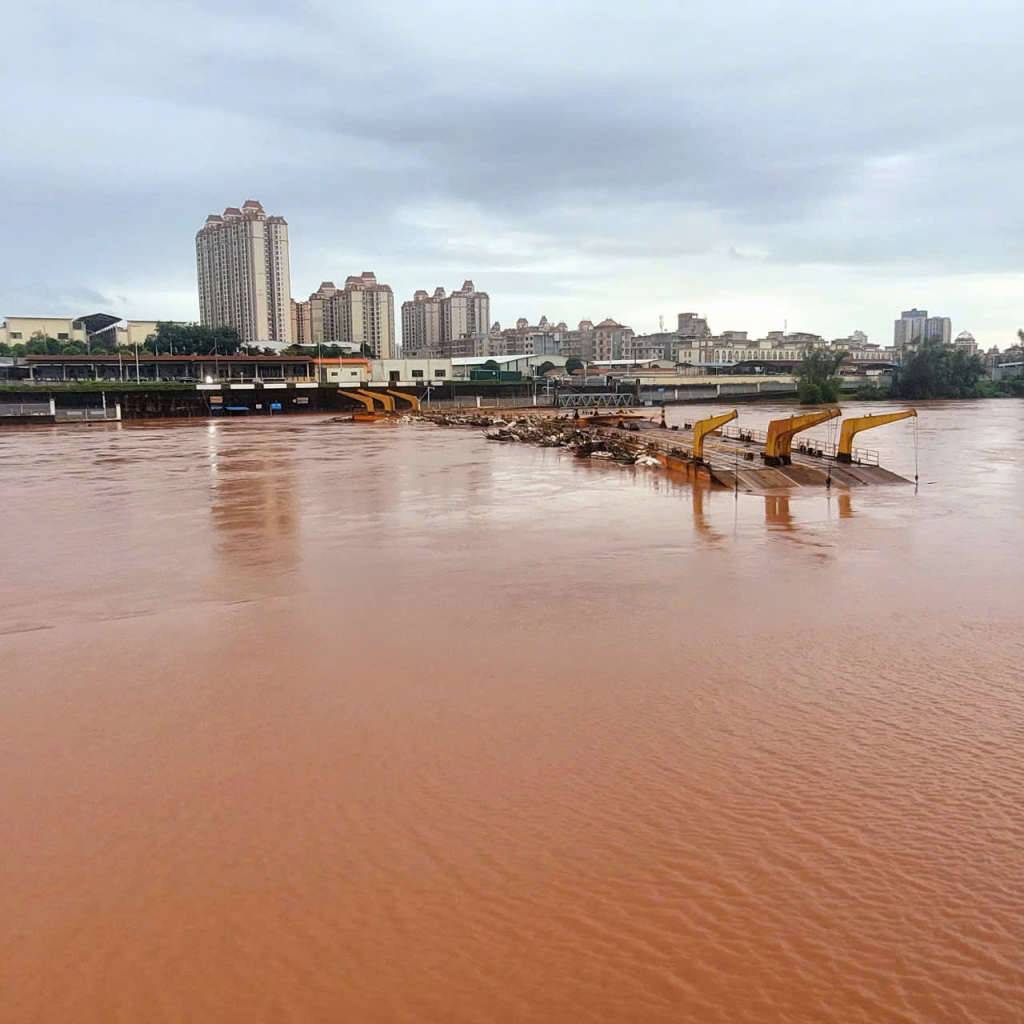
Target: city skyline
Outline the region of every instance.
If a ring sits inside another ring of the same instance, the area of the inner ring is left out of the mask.
[[[340,9],[247,5],[221,0],[185,20],[168,4],[151,4],[128,19],[116,5],[92,10],[57,0],[44,10],[23,5],[11,15],[10,34],[22,41],[0,71],[16,104],[9,104],[3,177],[4,248],[0,256],[0,308],[19,316],[111,308],[129,317],[199,320],[191,238],[205,215],[232,198],[257,197],[290,226],[292,297],[303,299],[325,278],[371,268],[403,299],[432,284],[472,279],[491,294],[492,320],[614,318],[642,334],[681,309],[697,309],[722,327],[760,336],[784,326],[840,337],[859,327],[876,340],[890,334],[895,314],[912,306],[939,310],[986,347],[1010,344],[1022,318],[1024,243],[1016,229],[1023,203],[1015,182],[1024,144],[1018,115],[1020,26],[1008,4],[986,4],[1007,32],[981,34],[982,12],[949,8],[924,23],[906,0],[840,9],[793,3],[767,19],[757,5],[593,7],[584,20],[572,10],[537,4],[487,7],[488,46],[467,48],[468,24],[447,0],[431,11],[401,2],[365,11],[340,63],[334,37],[351,27]],[[118,75],[83,77],[75,71],[77,55],[102,48],[119,52]],[[905,39],[923,32],[930,58],[947,73],[925,75],[905,57]],[[703,45],[686,49],[685,74],[678,74],[680,39],[698,39]],[[67,139],[102,138],[104,145],[67,148]],[[304,59],[278,65],[282,45]],[[965,67],[964,46],[985,56]],[[171,141],[175,159],[156,158]]]

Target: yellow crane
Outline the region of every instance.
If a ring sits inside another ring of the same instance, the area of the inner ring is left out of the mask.
[[[395,398],[408,402],[413,412],[418,412],[420,409],[420,400],[417,396],[389,389],[388,388],[387,393]]]
[[[352,391],[343,389],[339,389],[340,393],[356,401],[363,403],[368,413],[372,414],[374,411],[374,403],[372,399],[369,395],[364,394],[360,391]]]
[[[855,435],[863,430],[908,418],[917,416],[916,410],[911,409],[895,413],[883,414],[870,414],[864,416],[844,419],[841,430],[837,461],[843,463],[852,463],[852,442]]]
[[[369,398],[374,401],[380,402],[383,407],[385,412],[394,412],[395,408],[394,400],[390,395],[378,392],[372,392],[364,389],[360,389],[359,394]]]
[[[767,434],[765,460],[766,465],[790,465],[792,441],[795,434],[842,415],[838,407],[817,412],[770,421]]]
[[[703,461],[703,446],[705,436],[711,433],[726,423],[738,417],[738,413],[736,409],[730,412],[695,421],[694,426],[693,457],[698,461]]]

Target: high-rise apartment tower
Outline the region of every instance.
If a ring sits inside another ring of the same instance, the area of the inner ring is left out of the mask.
[[[899,348],[919,343],[923,339],[940,341],[944,344],[951,344],[951,320],[947,317],[929,317],[926,310],[915,309],[901,312],[901,317],[894,322],[894,345]]]
[[[323,282],[318,290],[309,298],[309,342],[316,343],[349,342],[369,348],[373,358],[384,359],[393,358],[395,354],[395,328],[393,291],[389,285],[379,284],[373,272],[364,272],[360,275],[347,277],[344,289],[339,289],[331,282]]]
[[[461,288],[446,296],[445,288],[437,287],[432,296],[423,290],[417,291],[412,299],[402,303],[402,335],[403,353],[408,355],[415,352],[428,353],[438,356],[451,356],[460,340],[486,335],[490,326],[489,293],[477,291],[472,280],[465,280]]]
[[[283,217],[266,215],[259,201],[247,200],[241,209],[230,207],[221,215],[211,214],[196,236],[196,249],[200,318],[202,325],[234,327],[245,343],[272,341],[292,343],[292,335],[288,227]]]

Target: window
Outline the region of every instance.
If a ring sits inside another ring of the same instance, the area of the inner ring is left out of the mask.
[[[10,335],[11,339],[22,339],[22,332],[11,332]]]
[[[442,378],[446,377],[446,371],[442,369],[438,370],[435,370],[434,373],[435,378]]]
[[[64,341],[68,340],[69,335],[66,333],[57,333],[57,340]]]
[[[424,370],[412,370],[410,375],[414,378],[423,378],[424,374]]]

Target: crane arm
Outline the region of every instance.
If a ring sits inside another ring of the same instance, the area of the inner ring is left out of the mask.
[[[831,408],[822,411],[770,421],[767,434],[765,460],[768,465],[787,464],[790,460],[793,435],[841,415],[839,408]]]
[[[359,393],[371,399],[371,400],[380,402],[386,412],[393,412],[395,407],[393,398],[389,395],[378,392],[372,392],[361,389]]]
[[[340,393],[356,401],[363,403],[367,411],[371,413],[374,411],[374,404],[371,398],[359,391],[354,391],[339,389]]]
[[[396,398],[401,399],[409,403],[413,412],[418,412],[420,408],[420,400],[417,396],[388,389],[387,393]]]
[[[917,416],[916,410],[911,409],[895,413],[881,414],[871,414],[860,417],[848,418],[843,421],[841,431],[837,460],[841,462],[852,462],[852,444],[853,438],[857,433],[870,428]]]
[[[730,412],[698,420],[694,424],[693,458],[699,461],[703,459],[703,445],[705,436],[726,423],[738,417],[738,411],[735,409]]]

